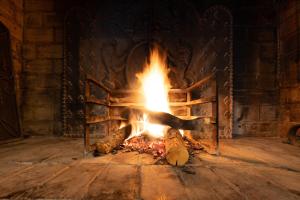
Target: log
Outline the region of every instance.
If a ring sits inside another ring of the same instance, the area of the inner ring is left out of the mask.
[[[189,120],[187,120],[181,119],[171,114],[163,112],[155,112],[144,109],[130,108],[130,109],[123,110],[125,111],[120,116],[124,118],[130,120],[130,117],[135,116],[137,116],[137,118],[142,118],[143,114],[147,114],[147,119],[148,117],[149,122],[156,124],[160,124],[169,126],[176,129],[187,130],[202,130],[205,126],[209,126],[211,123],[209,119],[205,118],[205,119],[201,118],[197,118]]]
[[[170,128],[167,132],[166,136],[165,137],[166,158],[169,164],[176,166],[183,166],[187,162],[189,158],[189,154],[184,142],[184,141],[178,129]]]
[[[106,154],[110,152],[115,148],[122,144],[127,137],[129,137],[132,128],[131,125],[124,126],[126,127],[121,128],[115,132],[104,138],[103,138],[95,143],[95,149],[100,153]]]

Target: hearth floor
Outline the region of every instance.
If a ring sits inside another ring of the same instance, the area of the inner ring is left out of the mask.
[[[142,200],[175,200],[223,199],[300,199],[300,148],[295,146],[282,143],[279,138],[246,138],[221,141],[221,151],[222,155],[218,157],[202,153],[195,155],[190,164],[183,168],[174,167],[164,164],[157,164],[151,155],[141,154],[134,152],[111,154],[95,158],[93,157],[83,158],[83,145],[81,139],[37,137],[4,144],[0,144],[0,198],[24,199],[28,198],[53,199],[96,199],[103,200],[108,199],[127,200],[131,199]]]

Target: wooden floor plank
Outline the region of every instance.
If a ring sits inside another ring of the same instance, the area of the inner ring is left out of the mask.
[[[128,165],[107,165],[103,166],[100,166],[102,173],[90,184],[87,195],[84,197],[87,199],[109,199],[128,200],[132,199],[133,200],[138,199],[139,193],[138,170],[138,166]]]
[[[24,168],[21,173],[15,173],[0,180],[0,198],[11,197],[15,195],[19,195],[23,193],[27,190],[34,188],[39,185],[45,180],[46,180],[58,171],[66,167],[66,166],[61,164],[59,165],[50,165],[38,164],[31,167]]]
[[[142,199],[146,200],[161,199],[175,200],[180,199],[186,199],[187,195],[185,188],[181,181],[178,178],[172,167],[167,165],[150,165],[148,166],[142,166],[141,173],[141,188],[141,195]]]
[[[42,185],[42,186],[35,188],[32,190],[22,194],[22,198],[36,199],[39,198],[43,199],[44,198],[59,199],[63,198],[76,199],[80,199],[84,196],[86,191],[85,186],[93,178],[94,174],[96,174],[99,169],[97,166],[87,164],[83,165],[80,164],[78,165],[71,166],[68,170]]]
[[[179,178],[183,184],[187,195],[186,199],[192,200],[205,199],[209,200],[216,199],[222,199],[239,200],[246,199],[244,195],[237,189],[232,184],[228,184],[228,182],[218,176],[214,173],[207,167],[196,166],[194,167],[190,167],[185,170],[178,168],[173,168],[176,172]]]
[[[215,156],[202,152],[191,157],[191,161],[183,168],[178,168],[167,165],[163,162],[157,162],[151,155],[134,152],[119,152],[98,157],[90,157],[83,158],[83,148],[82,139],[39,137],[5,144],[0,146],[0,197],[4,197],[16,199],[32,198],[97,199],[152,199],[157,200],[186,199],[190,200],[205,199],[300,199],[300,148],[283,143],[277,138],[244,138],[228,140],[221,140],[221,156]]]
[[[282,200],[289,199],[299,199],[298,195],[292,193],[286,189],[272,183],[268,178],[260,176],[260,174],[252,167],[243,167],[223,166],[214,166],[212,169],[216,175],[217,175],[237,186],[242,193],[249,199],[257,200],[264,199],[268,200],[278,199]]]

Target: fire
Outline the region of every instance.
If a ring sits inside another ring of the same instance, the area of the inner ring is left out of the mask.
[[[138,79],[141,85],[140,90],[142,94],[144,106],[147,109],[151,111],[157,111],[170,113],[170,109],[168,97],[168,92],[171,87],[170,82],[168,78],[168,70],[166,64],[166,56],[159,55],[159,49],[154,49],[151,53],[150,58],[150,62],[145,65],[145,70],[141,73],[137,74]],[[137,136],[143,133],[147,133],[152,136],[157,138],[158,137],[163,137],[166,127],[161,125],[155,124],[148,122],[146,113],[144,114],[142,119],[140,119],[136,126],[133,129],[133,134],[129,137]]]
[[[150,63],[146,67],[143,73],[137,75],[141,83],[142,87],[142,93],[144,97],[145,105],[146,108],[152,111],[170,112],[168,97],[168,92],[170,88],[170,84],[169,80],[167,76],[168,72],[167,68],[165,64],[165,58],[160,57],[158,50],[154,50],[151,54],[150,59]]]

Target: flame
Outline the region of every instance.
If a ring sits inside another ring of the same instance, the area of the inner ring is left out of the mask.
[[[168,92],[171,87],[170,82],[168,78],[168,70],[166,64],[166,56],[159,55],[159,51],[156,47],[150,54],[150,62],[145,64],[144,72],[137,74],[137,77],[141,85],[140,90],[142,94],[144,106],[147,109],[151,111],[157,111],[170,113],[170,111],[168,96]],[[155,124],[148,122],[146,113],[144,114],[142,119],[139,120],[133,128],[133,132],[129,138],[140,135],[143,133],[147,133],[152,136],[157,138],[158,137],[163,137],[166,127],[162,125]]]
[[[168,92],[171,86],[169,80],[167,76],[168,72],[167,68],[165,64],[166,58],[164,57],[160,57],[159,53],[156,48],[151,54],[150,59],[150,63],[146,67],[143,73],[137,75],[137,76],[141,83],[142,87],[141,86],[143,97],[144,95],[145,106],[147,109],[153,111],[170,112],[168,96]]]

